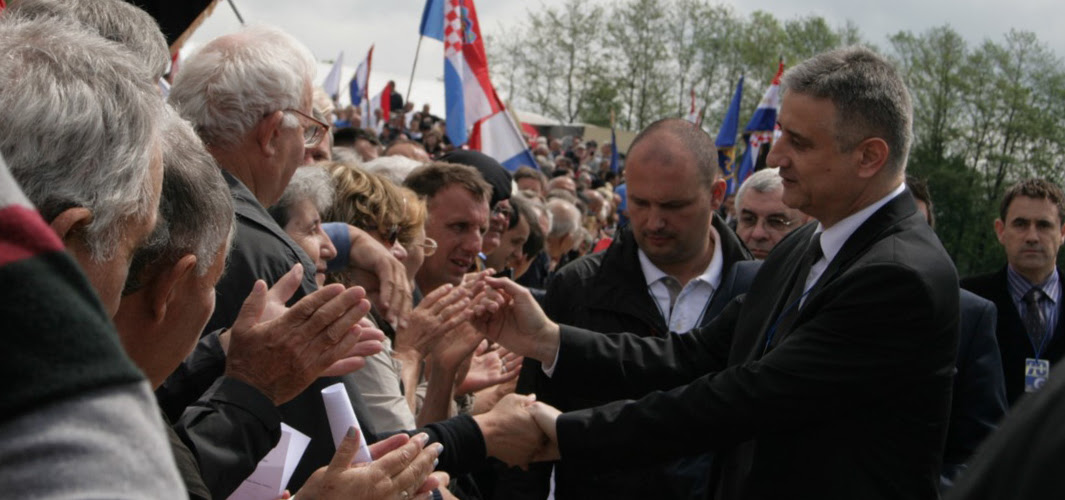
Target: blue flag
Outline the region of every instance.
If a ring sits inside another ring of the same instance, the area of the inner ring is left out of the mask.
[[[444,4],[445,0],[427,0],[423,13],[419,30],[421,35],[441,41],[444,39]]]
[[[616,136],[615,129],[612,125],[611,134],[611,151],[610,168],[611,172],[618,173],[620,165],[619,164],[619,153],[618,155]]]
[[[742,75],[737,84],[735,92],[716,139],[715,144],[718,150],[719,167],[722,173],[722,177],[726,182],[728,195],[734,194],[739,185],[734,172],[735,164],[735,148],[738,130],[738,125],[744,78]]]

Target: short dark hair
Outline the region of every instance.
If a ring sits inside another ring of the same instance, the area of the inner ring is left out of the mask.
[[[1059,224],[1065,221],[1065,204],[1062,189],[1057,185],[1047,180],[1038,178],[1030,178],[1021,181],[1008,188],[1003,197],[1000,207],[1000,219],[1005,223],[1009,206],[1017,196],[1022,196],[1037,199],[1046,199],[1057,207]]]
[[[928,213],[927,220],[928,224],[933,228],[935,227],[935,219],[933,211],[933,202],[927,184],[924,180],[914,176],[906,175],[906,185],[915,199],[922,202],[926,205]]]
[[[488,201],[492,192],[492,188],[475,168],[458,164],[442,162],[432,162],[415,169],[404,179],[404,186],[410,189],[423,198],[427,199],[433,197],[441,190],[453,184],[459,184],[472,194],[476,198]]]
[[[666,118],[657,121],[648,126],[637,135],[629,146],[626,156],[631,155],[634,149],[647,138],[660,133],[667,133],[681,142],[684,148],[695,161],[697,170],[705,187],[710,188],[717,179],[719,170],[718,163],[717,149],[713,138],[703,130],[685,119],[677,118]]]

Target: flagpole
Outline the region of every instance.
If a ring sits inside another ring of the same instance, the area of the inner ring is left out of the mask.
[[[236,6],[233,0],[227,0],[238,20],[242,26],[245,26],[246,24],[244,20]]]
[[[412,66],[411,74],[406,95],[404,101],[405,103],[409,102],[409,98],[413,82],[416,66],[419,56],[420,46],[424,37],[420,35],[419,38],[418,44],[417,44],[415,57]]]

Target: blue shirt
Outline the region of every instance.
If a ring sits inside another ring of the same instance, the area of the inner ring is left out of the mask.
[[[1040,287],[1045,296],[1038,302],[1043,315],[1047,329],[1046,338],[1048,342],[1056,330],[1060,308],[1058,306],[1061,294],[1059,275],[1056,268],[1043,283],[1036,285],[1032,284],[1009,265],[1007,271],[1008,290],[1023,322],[1027,314],[1027,307],[1023,300],[1024,295],[1034,286]],[[1034,346],[1034,350],[1039,350],[1038,346]]]

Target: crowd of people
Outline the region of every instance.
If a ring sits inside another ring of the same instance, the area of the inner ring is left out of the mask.
[[[994,228],[1009,260],[999,272],[961,280],[934,233],[934,205],[927,186],[905,175],[913,112],[908,91],[891,63],[861,46],[826,52],[792,68],[782,78],[781,134],[762,169],[741,185],[728,211],[714,140],[682,118],[664,118],[639,132],[618,166],[611,146],[573,137],[529,139],[537,163],[509,171],[488,155],[449,144],[440,118],[393,95],[395,113],[368,120],[354,108],[339,109],[314,83],[314,59],[303,43],[280,29],[256,26],[214,39],[189,57],[162,92],[170,51],[150,15],[122,0],[15,0],[0,13],[0,306],[5,324],[0,429],[0,488],[17,498],[229,498],[294,431],[310,439],[282,488],[263,497],[316,499],[535,498],[938,498],[1033,498],[1062,492],[1056,426],[1065,376],[1050,369],[1065,351],[1057,252],[1065,237],[1065,197],[1054,183],[1030,178],[1007,189]],[[359,423],[336,435],[322,394],[339,386]]]

